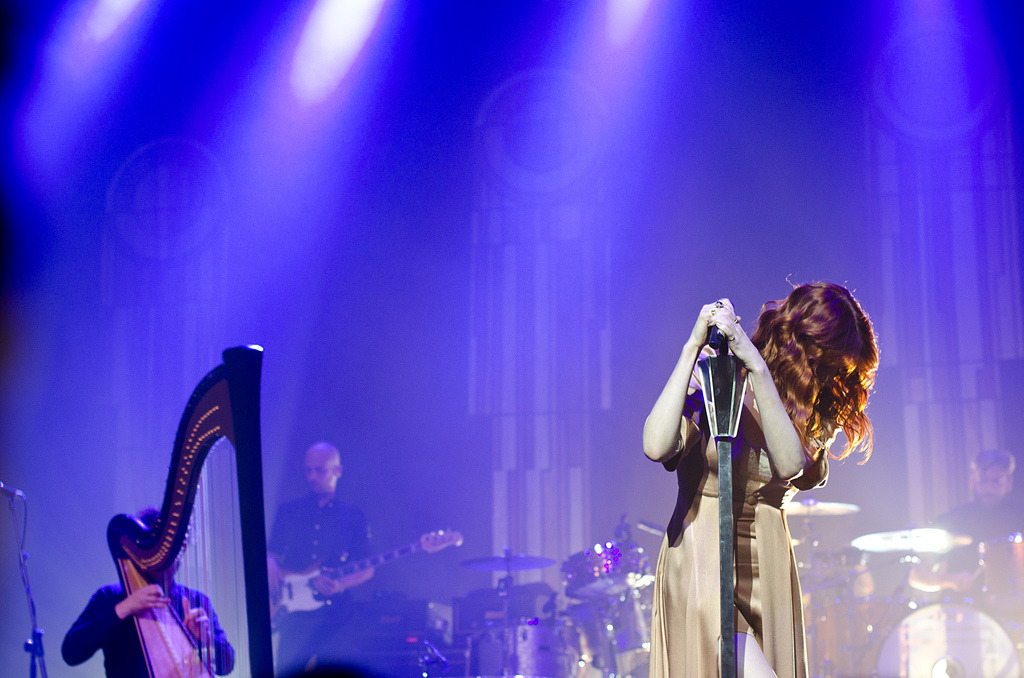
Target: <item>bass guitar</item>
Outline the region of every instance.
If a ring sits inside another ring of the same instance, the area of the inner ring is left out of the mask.
[[[328,597],[320,593],[313,582],[321,575],[337,579],[386,564],[417,552],[435,553],[450,546],[461,546],[464,537],[458,531],[442,530],[422,535],[419,539],[402,547],[357,561],[330,568],[317,566],[301,572],[287,571],[283,574],[279,595],[274,602],[273,617],[288,612],[317,610],[328,602]]]

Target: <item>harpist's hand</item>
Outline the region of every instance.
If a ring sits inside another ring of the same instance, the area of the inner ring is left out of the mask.
[[[162,588],[156,584],[150,584],[136,590],[115,606],[115,611],[120,619],[125,619],[130,616],[149,609],[164,608],[170,601],[164,594]]]
[[[209,620],[205,610],[202,607],[190,609],[183,620],[186,628],[192,636],[207,645],[210,643],[209,637]]]

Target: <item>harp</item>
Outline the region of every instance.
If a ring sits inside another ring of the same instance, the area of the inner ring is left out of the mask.
[[[187,404],[177,430],[162,506],[155,528],[150,531],[133,518],[123,514],[115,516],[108,525],[107,540],[126,594],[156,581],[162,572],[175,565],[186,539],[202,467],[213,446],[226,438],[235,448],[241,559],[244,575],[244,595],[250,669],[253,678],[270,678],[273,674],[269,595],[267,579],[259,413],[260,375],[263,350],[253,345],[224,350],[222,363],[209,372],[195,388]],[[214,675],[216,668],[202,642],[190,635],[170,606],[135,615],[134,619],[151,678],[203,678]]]

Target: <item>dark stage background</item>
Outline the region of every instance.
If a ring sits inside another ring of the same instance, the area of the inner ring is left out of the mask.
[[[827,553],[863,534],[911,527],[966,499],[966,463],[982,447],[1005,446],[1022,461],[1024,348],[1020,276],[1024,12],[1021,3],[873,2],[761,3],[721,0],[626,2],[384,2],[350,69],[305,91],[295,84],[293,53],[316,2],[144,1],[106,32],[95,14],[112,3],[84,1],[8,7],[4,94],[5,306],[0,480],[28,495],[28,564],[52,676],[102,676],[100,659],[73,670],[59,659],[60,640],[95,588],[117,577],[103,537],[110,516],[160,501],[175,427],[191,389],[228,346],[254,342],[264,347],[263,442],[268,522],[279,503],[303,493],[302,452],[312,441],[331,440],[343,451],[342,496],[368,512],[376,549],[392,549],[440,526],[462,530],[465,545],[383,567],[360,594],[446,602],[494,582],[458,563],[510,549],[560,560],[598,540],[611,539],[619,518],[665,525],[674,497],[673,478],[641,455],[640,430],[702,303],[728,295],[749,324],[765,300],[783,297],[792,283],[829,279],[852,288],[876,323],[884,356],[874,397],[875,451],[870,463],[841,462],[815,499],[857,503],[862,511],[815,524]],[[0,531],[0,675],[28,671],[23,644],[30,630],[10,520]],[[882,569],[879,593],[897,587],[900,571]],[[659,539],[634,531],[653,559]],[[555,442],[544,443],[537,417],[547,417]],[[556,567],[530,576],[560,586]],[[807,537],[804,521],[791,521],[795,536]],[[616,25],[605,7],[625,7]],[[629,7],[642,9],[631,32]]]

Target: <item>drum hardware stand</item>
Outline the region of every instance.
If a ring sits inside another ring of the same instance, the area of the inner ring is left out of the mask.
[[[719,544],[721,632],[720,647],[720,675],[724,678],[731,678],[736,675],[735,609],[734,594],[734,539],[732,461],[733,450],[738,446],[737,436],[747,377],[747,373],[739,359],[727,352],[727,343],[717,328],[712,328],[708,343],[718,354],[699,361],[705,410],[711,434],[717,442],[719,507]]]
[[[608,649],[608,665],[606,669],[608,678],[615,678],[620,675],[618,658],[619,652],[617,633],[620,626],[627,593],[623,593],[611,601],[609,608],[599,609],[600,618],[603,623]],[[626,520],[627,514],[623,513],[613,532],[614,538],[620,545],[633,546],[632,531],[630,523]]]
[[[503,551],[506,564],[506,576],[499,579],[498,594],[502,602],[503,618],[501,676],[518,675],[518,632],[511,624],[510,616],[511,606],[511,595],[514,578],[512,574],[512,549],[506,546]],[[511,634],[511,643],[508,642]]]
[[[649,630],[640,611],[639,590],[632,588],[622,594],[614,601],[611,614],[606,617],[606,626],[610,651],[609,655],[610,659],[608,678],[616,678],[622,676],[626,669],[620,666],[620,655],[630,649],[629,644],[624,648],[620,647],[621,633],[624,627],[629,629],[629,623],[622,620],[624,616],[634,620],[641,626],[634,630],[638,635],[642,646],[647,643],[649,649],[650,636]]]
[[[38,625],[35,605],[29,582],[27,564],[28,555],[24,549],[24,527],[19,534],[16,517],[15,498],[21,497],[26,511],[25,519],[27,522],[27,504],[25,496],[21,491],[7,487],[0,483],[0,491],[7,496],[18,550],[20,572],[27,598],[30,620],[32,627],[32,637],[24,642],[24,650],[30,654],[30,678],[35,678],[38,672],[44,678],[48,676],[45,662],[44,649],[42,640],[43,632]]]
[[[620,609],[621,597],[611,602],[611,608],[599,609],[599,618],[603,624],[603,628],[608,650],[607,653],[608,665],[605,667],[607,678],[615,678],[619,675],[618,662],[618,645],[616,637],[616,624]]]
[[[846,579],[840,579],[818,585],[805,591],[811,597],[809,606],[812,613],[806,632],[807,637],[805,645],[809,650],[814,647],[815,659],[822,659],[822,676],[833,676],[833,661],[830,653],[824,657],[816,657],[819,650],[818,644],[820,640],[818,628],[819,617],[816,613],[819,607],[821,592],[826,590],[832,586],[842,583]],[[814,527],[810,516],[805,516],[802,521],[810,550],[807,564],[809,571],[814,572],[818,566],[820,541]],[[813,673],[814,667],[807,667],[813,676],[819,675]]]
[[[640,600],[640,593],[639,589],[631,589],[628,595],[631,599],[630,606],[632,609],[633,618],[637,620],[639,624],[638,633],[639,631],[641,642],[641,646],[647,645],[647,649],[649,649],[650,637],[650,629],[644,618],[642,611],[642,606]]]

